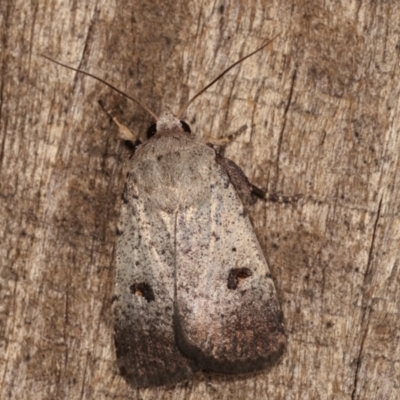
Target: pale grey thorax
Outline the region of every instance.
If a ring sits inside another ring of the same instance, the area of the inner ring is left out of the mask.
[[[196,206],[210,200],[210,174],[215,164],[215,151],[211,148],[199,137],[184,130],[179,119],[170,112],[165,112],[157,121],[157,133],[138,147],[131,164],[130,175],[134,183],[135,189],[140,192],[144,202],[149,208],[161,210],[171,213],[183,208]]]

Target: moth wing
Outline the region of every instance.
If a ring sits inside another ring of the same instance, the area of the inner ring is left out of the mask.
[[[188,378],[192,373],[191,361],[183,357],[176,346],[173,323],[174,273],[174,216],[155,209],[147,209],[137,190],[133,179],[128,179],[124,193],[119,225],[116,255],[116,272],[114,304],[115,326],[115,340],[117,360],[121,373],[127,381],[135,386],[142,387],[170,384]]]
[[[283,350],[286,340],[283,327],[282,316],[275,289],[267,264],[252,227],[241,202],[227,175],[221,166],[215,163],[212,167],[210,186],[204,188],[211,191],[211,200],[200,207],[192,207],[178,213],[176,224],[176,277],[175,326],[178,346],[185,356],[194,359],[199,366],[207,370],[226,373],[238,373],[255,371],[264,367],[279,357]]]

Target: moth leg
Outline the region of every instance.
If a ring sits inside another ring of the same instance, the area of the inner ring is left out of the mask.
[[[126,126],[119,122],[119,120],[114,116],[112,114],[107,108],[103,101],[99,100],[98,102],[99,104],[112,120],[117,126],[118,128],[118,136],[121,140],[133,143],[135,145],[141,144],[140,143],[138,136],[131,132]]]
[[[214,146],[220,147],[221,146],[225,146],[230,143],[231,139],[230,141],[229,137],[219,138],[213,138],[208,136],[204,138],[205,142],[213,147]]]
[[[209,136],[204,137],[205,142],[213,146],[225,146],[231,142],[238,136],[241,134],[248,128],[247,125],[243,125],[243,126],[233,133],[223,138],[213,138]]]
[[[231,160],[225,158],[219,154],[216,155],[216,160],[224,169],[239,195],[243,203],[249,203],[251,194],[268,201],[283,203],[295,203],[302,197],[301,193],[293,196],[284,196],[278,193],[269,193],[250,183],[247,177],[238,165]]]
[[[300,193],[293,196],[285,196],[275,192],[269,193],[262,189],[252,184],[238,165],[229,159],[223,157],[223,155],[217,153],[217,162],[224,168],[241,199],[243,203],[248,203],[250,200],[250,194],[254,195],[260,198],[268,201],[287,204],[290,203],[296,203],[302,196]],[[222,147],[226,146],[228,144],[238,136],[248,129],[248,125],[244,125],[235,132],[223,138],[218,139],[209,137],[204,138],[207,144],[211,146]]]
[[[287,203],[294,203],[298,201],[302,196],[301,194],[297,194],[292,196],[285,196],[281,194],[276,192],[270,193],[267,192],[250,183],[251,187],[251,193],[255,195],[260,198],[273,202],[289,204]]]

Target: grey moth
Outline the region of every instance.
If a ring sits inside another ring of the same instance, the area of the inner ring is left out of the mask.
[[[158,121],[148,131],[148,140],[137,146],[130,164],[123,196],[117,236],[115,291],[113,306],[115,321],[115,345],[119,369],[127,382],[138,388],[174,384],[188,379],[198,370],[227,374],[237,374],[258,371],[273,363],[283,352],[286,340],[280,307],[268,266],[244,207],[249,196],[256,190],[236,164],[220,155],[199,137],[191,133],[189,126],[180,119],[189,104],[235,65],[267,46],[270,42],[233,64],[189,101],[176,118],[171,112],[158,117],[139,101],[127,96],[147,110]],[[95,78],[116,90],[122,92],[106,82],[86,72],[67,67]]]

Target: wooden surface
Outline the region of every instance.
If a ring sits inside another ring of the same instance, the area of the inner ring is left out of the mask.
[[[400,395],[400,219],[399,190],[400,120],[399,31],[400,7],[397,2],[362,2],[278,1],[216,2],[206,1],[93,1],[3,0],[0,4],[0,226],[0,399],[398,399]],[[225,154],[241,166],[255,185],[288,195],[303,194],[298,205],[257,201],[249,212],[269,264],[283,309],[289,345],[279,363],[264,373],[239,378],[201,376],[175,388],[137,391],[128,387],[117,371],[113,343],[111,304],[113,288],[115,233],[129,152],[120,144],[115,127],[97,103],[100,98],[134,131],[145,131],[152,119],[136,106],[95,81],[55,65],[38,56],[43,53],[65,63],[92,72],[140,99],[158,114],[167,109],[177,111],[189,97],[231,63],[278,32],[283,34],[267,49],[238,67],[189,107],[186,118],[193,131],[203,136],[222,137],[240,130],[234,142],[226,147]]]

